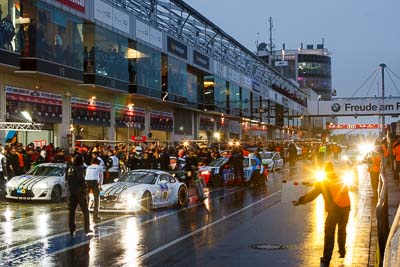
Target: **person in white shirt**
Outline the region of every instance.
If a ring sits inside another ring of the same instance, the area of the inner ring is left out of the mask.
[[[87,167],[86,172],[85,179],[87,186],[88,192],[93,194],[94,200],[93,216],[93,220],[98,220],[102,219],[98,216],[99,206],[99,197],[101,189],[101,185],[103,184],[103,168],[98,164],[100,163],[97,157],[92,159],[92,163],[91,165]]]
[[[114,179],[118,178],[120,173],[119,160],[114,154],[115,153],[111,150],[108,150],[108,157],[106,161],[106,165],[109,177],[108,176],[108,181],[103,182],[106,183],[110,183],[114,181]]]

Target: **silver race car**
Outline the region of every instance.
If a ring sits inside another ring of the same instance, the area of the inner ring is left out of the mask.
[[[151,209],[170,206],[185,206],[188,200],[188,190],[185,184],[180,182],[168,173],[163,171],[155,170],[148,170],[142,169],[128,172],[115,182],[115,183],[103,185],[100,194],[100,211],[117,211],[132,212],[147,211]],[[92,197],[89,205],[92,206]]]
[[[6,198],[11,199],[36,200],[50,200],[54,202],[58,202],[63,198],[67,197],[68,192],[65,180],[66,164],[62,163],[44,163],[36,166],[24,175],[14,177],[7,182],[6,187]]]

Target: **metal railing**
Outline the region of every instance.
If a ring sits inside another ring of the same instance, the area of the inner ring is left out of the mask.
[[[383,171],[382,171],[384,167],[381,163],[381,171],[379,177],[378,195],[378,199],[376,209],[377,230],[378,236],[378,248],[377,263],[379,259],[379,266],[383,266],[383,260],[385,253],[385,248],[389,233],[389,227],[388,198],[388,194],[387,181]]]
[[[392,224],[385,248],[385,252],[382,266],[387,267],[389,267],[400,266],[400,249],[399,244],[400,246],[400,204],[397,210],[396,215]]]

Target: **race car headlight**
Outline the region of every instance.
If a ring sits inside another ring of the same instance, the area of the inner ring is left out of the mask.
[[[343,178],[343,183],[346,185],[350,185],[354,184],[354,175],[351,171],[347,171],[349,172],[344,173],[343,177],[342,180]]]
[[[15,186],[14,181],[9,181],[6,183],[6,187],[9,188],[14,188]]]
[[[317,180],[318,181],[323,181],[326,177],[326,173],[322,170],[317,170],[315,173],[315,177]]]
[[[125,203],[129,208],[133,208],[138,206],[139,204],[138,197],[137,199],[137,194],[133,193],[129,194],[125,194],[121,196],[121,201]]]

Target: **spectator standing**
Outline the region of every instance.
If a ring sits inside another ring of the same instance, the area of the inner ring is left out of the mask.
[[[18,155],[16,154],[17,152],[15,147],[12,147],[8,156],[7,161],[8,170],[9,174],[9,178],[22,174],[22,171],[20,170],[19,163]]]
[[[94,157],[91,165],[87,167],[86,171],[85,180],[87,185],[88,191],[88,192],[93,194],[94,205],[93,214],[93,220],[98,220],[102,219],[98,216],[99,206],[99,197],[101,189],[101,185],[103,184],[103,168],[99,165],[100,163],[98,157]]]
[[[73,235],[76,229],[75,218],[75,214],[78,203],[83,214],[84,224],[84,232],[87,233],[93,232],[90,230],[89,213],[87,200],[86,193],[85,174],[85,170],[83,164],[83,160],[80,155],[76,155],[73,159],[68,168],[66,179],[68,184],[69,196],[69,226],[70,234]]]
[[[108,183],[112,183],[114,180],[118,178],[120,173],[119,160],[114,154],[112,150],[108,150],[108,157],[106,161],[106,165],[108,173],[108,177],[109,178],[105,179],[104,184]]]

